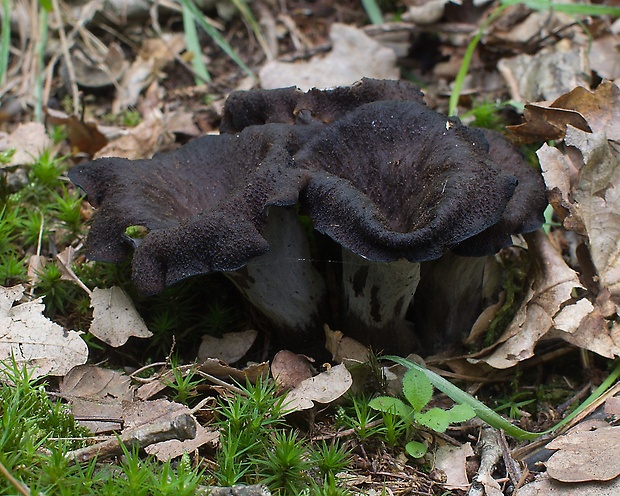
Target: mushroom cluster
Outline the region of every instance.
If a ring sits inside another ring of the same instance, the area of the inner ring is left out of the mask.
[[[420,262],[432,261],[434,266],[449,258],[449,264],[481,265],[475,258],[493,254],[511,243],[511,235],[538,229],[546,203],[541,175],[527,164],[508,140],[495,133],[469,128],[426,107],[418,88],[406,82],[365,79],[349,87],[301,92],[294,88],[233,92],[226,101],[220,134],[201,137],[178,150],[143,160],[104,158],[73,167],[68,176],[84,190],[97,210],[86,243],[87,256],[94,260],[120,262],[133,251],[132,280],[139,291],[149,295],[190,276],[223,271],[255,307],[268,317],[278,335],[300,342],[321,330],[324,322],[334,323],[370,345],[406,351],[414,339],[407,313],[420,280]],[[314,229],[339,244],[342,252],[341,316],[326,313],[328,295],[324,278],[315,265],[298,213],[308,214]],[[132,239],[125,234],[128,226],[143,226],[148,234],[141,240]],[[417,332],[446,332],[432,329]]]

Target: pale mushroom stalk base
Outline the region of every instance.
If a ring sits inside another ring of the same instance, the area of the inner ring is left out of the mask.
[[[293,207],[270,207],[268,211],[268,219],[262,234],[270,246],[269,251],[262,255],[251,260],[242,268],[236,271],[224,273],[253,305],[267,317],[279,335],[292,337],[297,341],[317,335],[322,329],[321,309],[326,299],[326,288],[323,280],[313,265],[306,233],[300,223]]]
[[[386,351],[395,352],[415,349],[415,337],[412,324],[405,320],[406,314],[420,280],[420,264],[402,260],[390,262],[374,262],[361,257],[344,248],[342,252],[343,276],[343,302],[345,319],[342,330],[348,335],[370,345],[377,351]]]

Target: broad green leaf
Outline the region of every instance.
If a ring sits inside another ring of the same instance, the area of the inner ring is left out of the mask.
[[[433,408],[425,412],[416,414],[415,419],[418,423],[427,427],[437,432],[445,432],[450,423],[450,416],[447,411],[440,408]]]
[[[403,392],[406,399],[416,412],[420,412],[428,403],[431,400],[433,392],[433,387],[430,381],[422,371],[411,369],[403,376]]]
[[[417,441],[410,441],[405,447],[408,454],[414,458],[421,458],[426,454],[427,450],[426,446],[422,443]]]
[[[470,405],[464,404],[456,404],[449,410],[447,412],[450,418],[450,423],[457,423],[464,422],[476,416],[476,413]]]
[[[393,397],[383,396],[372,399],[369,403],[369,406],[375,410],[387,413],[395,414],[406,420],[412,416],[414,412],[412,408],[399,399]]]

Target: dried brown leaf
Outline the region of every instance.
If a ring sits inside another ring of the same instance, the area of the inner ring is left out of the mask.
[[[620,458],[616,455],[620,449],[620,427],[607,426],[592,430],[570,432],[549,442],[546,447],[552,450],[557,450],[546,463],[547,472],[551,478],[563,482],[609,481],[620,475]]]
[[[217,358],[227,363],[234,363],[238,361],[246,354],[253,344],[258,334],[257,330],[245,330],[247,331],[225,333],[222,338],[218,338],[208,335],[203,336],[198,352],[198,358],[201,362],[208,358]]]
[[[84,365],[72,369],[63,379],[60,385],[60,395],[69,401],[74,416],[80,419],[80,423],[95,433],[107,432],[120,429],[122,417],[122,402],[131,401],[133,396],[133,388],[129,377],[120,372],[89,365]]]
[[[312,377],[315,371],[310,361],[306,356],[294,353],[287,350],[281,350],[273,358],[271,366],[271,374],[278,384],[286,388],[292,388],[298,386],[302,381]]]
[[[119,286],[106,289],[95,288],[91,295],[91,306],[93,310],[93,320],[89,329],[90,333],[111,346],[116,347],[122,346],[131,337],[147,338],[153,336],[137,311],[128,295]]]
[[[8,164],[0,164],[0,168],[33,163],[46,149],[52,149],[53,143],[47,134],[43,124],[31,122],[31,123],[20,124],[11,134],[7,135],[0,134],[0,151],[15,150]]]
[[[481,359],[471,359],[475,364],[479,361],[485,362],[495,368],[508,368],[522,360],[532,357],[535,345],[555,326],[554,319],[564,305],[573,298],[575,288],[581,288],[577,273],[568,267],[560,254],[551,243],[545,233],[540,230],[527,236],[528,246],[532,257],[534,272],[532,276],[532,283],[515,317],[499,341],[501,344],[490,353],[492,354]]]
[[[64,329],[59,325],[46,318],[42,313],[45,307],[41,298],[17,305],[13,305],[22,297],[24,290],[23,286],[19,285],[10,288],[0,287],[0,353],[0,361],[13,356],[18,364],[27,366],[35,377],[46,375],[62,376],[74,367],[85,363],[88,357],[88,348],[78,332]]]
[[[351,375],[344,365],[340,364],[330,368],[314,377],[304,380],[294,389],[288,394],[287,399],[286,408],[295,411],[310,409],[314,407],[314,401],[323,404],[328,404],[345,394],[350,388],[352,384],[352,380]]]
[[[380,44],[366,35],[362,30],[344,24],[334,23],[331,28],[330,35],[333,45],[331,52],[323,57],[317,56],[307,62],[300,62],[288,63],[276,61],[267,62],[260,71],[261,86],[266,89],[296,86],[303,90],[309,90],[313,88],[324,88],[349,85],[365,77],[388,79],[399,79],[399,70],[396,65],[396,56],[393,50]]]

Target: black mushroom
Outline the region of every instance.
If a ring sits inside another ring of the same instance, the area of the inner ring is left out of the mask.
[[[150,294],[189,276],[223,271],[255,306],[268,316],[281,336],[306,336],[320,330],[324,321],[332,323],[336,317],[325,312],[327,292],[322,276],[312,263],[309,245],[298,219],[296,208],[310,217],[314,229],[342,246],[342,315],[337,324],[367,343],[403,351],[412,344],[412,330],[406,316],[419,281],[420,263],[439,259],[450,250],[460,255],[490,255],[511,243],[511,235],[540,227],[545,200],[542,179],[521,159],[505,167],[503,156],[492,149],[512,146],[424,107],[420,91],[406,82],[365,80],[350,87],[303,93],[293,88],[232,93],[225,107],[221,135],[202,137],[176,151],[146,160],[101,159],[75,167],[69,177],[85,190],[97,210],[86,245],[88,256],[96,260],[119,261],[133,249],[133,280],[138,290]],[[127,226],[143,225],[149,232],[139,244],[125,236]]]

